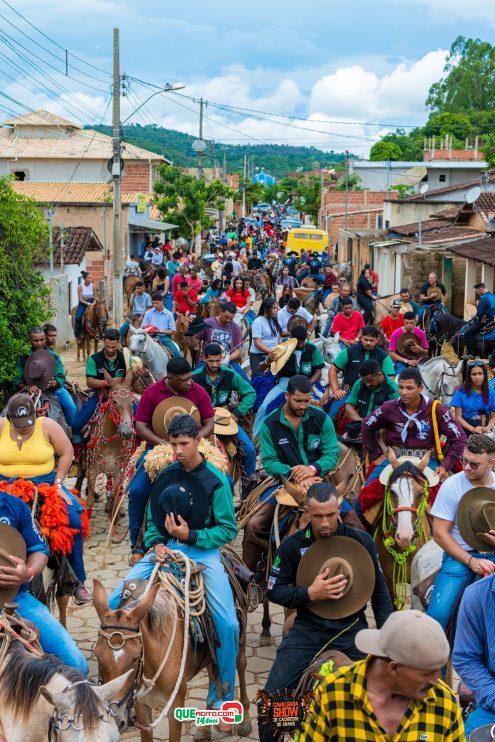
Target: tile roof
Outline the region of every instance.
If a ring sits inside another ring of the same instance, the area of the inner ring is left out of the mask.
[[[87,251],[96,251],[103,250],[103,246],[95,233],[91,227],[83,226],[78,227],[70,227],[64,228],[64,263],[69,264],[75,264],[79,265],[82,261]],[[61,240],[60,227],[53,227],[53,246],[54,250],[53,259],[56,264],[60,263],[61,247]]]
[[[391,227],[387,230],[387,234],[396,234],[406,236],[415,235],[419,230],[419,222],[415,222],[407,224]],[[444,222],[437,219],[429,219],[431,220],[426,220],[421,223],[421,229],[422,233],[428,232],[445,226]]]
[[[2,124],[10,126],[41,126],[54,127],[52,126],[68,127],[77,129],[81,129],[81,126],[49,112],[43,109],[38,109],[40,110],[28,114],[3,121]]]
[[[20,181],[13,181],[12,186],[16,193],[32,198],[39,203],[45,204],[78,203],[83,204],[112,203],[112,184],[106,183],[47,182]],[[136,202],[138,193],[122,193],[122,203],[126,205]],[[149,203],[155,194],[146,194]]]
[[[462,225],[455,225],[450,222],[433,219],[422,222],[421,229],[423,242],[431,244],[440,243],[446,241],[465,240],[471,238],[481,237],[485,234],[483,231]],[[419,222],[409,224],[395,226],[388,229],[387,235],[411,236],[416,236],[419,232]]]
[[[457,218],[462,207],[457,206],[455,207],[436,212],[430,216],[436,220],[447,221],[451,221]]]
[[[485,222],[489,221],[488,213],[495,213],[495,192],[483,192],[476,201],[474,205],[475,209],[482,217]]]
[[[467,244],[454,246],[448,248],[450,252],[463,257],[493,266],[495,266],[495,238],[486,236],[479,240],[471,242]]]

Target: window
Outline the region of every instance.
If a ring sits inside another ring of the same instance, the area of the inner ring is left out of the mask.
[[[444,183],[446,182],[446,174],[440,174],[439,177],[439,182]]]
[[[24,171],[14,171],[13,173],[15,177],[16,180],[20,181],[24,181],[26,178],[26,172]]]
[[[378,214],[376,217],[376,228],[381,230],[382,228],[383,230],[383,216],[382,214]]]
[[[421,182],[425,182],[424,183],[428,182],[428,174],[427,174],[422,178]]]

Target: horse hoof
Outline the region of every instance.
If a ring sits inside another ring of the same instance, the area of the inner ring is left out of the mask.
[[[238,735],[241,737],[247,737],[251,735],[252,731],[252,724],[250,720],[246,719],[238,725],[237,730]]]
[[[273,646],[274,641],[270,634],[267,635],[261,634],[260,637],[260,646],[263,647]]]

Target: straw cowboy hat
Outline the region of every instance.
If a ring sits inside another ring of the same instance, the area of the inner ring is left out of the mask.
[[[208,516],[209,506],[209,499],[205,497],[194,497],[194,493],[198,491],[198,480],[187,471],[178,469],[172,473],[168,469],[158,476],[150,492],[150,503],[151,515],[154,523],[163,536],[171,538],[165,528],[165,518],[167,514],[172,513],[176,516],[176,522],[179,523],[177,516],[181,516],[187,523],[190,529],[203,528]]]
[[[474,487],[464,494],[459,503],[457,515],[457,523],[461,536],[467,544],[477,551],[484,552],[495,552],[495,546],[484,534],[491,530],[495,530],[495,491],[488,487]]]
[[[136,368],[141,369],[143,368],[143,364],[142,360],[139,356],[135,356],[131,354],[130,350],[125,345],[123,348],[124,359],[125,358],[126,367],[132,369]]]
[[[24,366],[24,378],[28,387],[35,385],[42,391],[46,390],[50,381],[53,377],[56,366],[56,358],[49,350],[41,349],[32,353],[28,356]]]
[[[186,414],[191,415],[200,425],[201,419],[198,408],[188,399],[178,396],[174,396],[164,400],[158,404],[153,413],[151,426],[154,433],[164,439],[168,434],[168,428],[173,418],[178,415]]]
[[[299,508],[305,501],[306,496],[299,485],[290,482],[284,478],[282,486],[275,492],[276,500],[280,505]]]
[[[273,375],[277,375],[279,371],[283,368],[294,351],[297,345],[298,341],[296,338],[289,338],[287,341],[278,345],[273,349],[272,353],[276,355],[275,360],[271,362],[271,371]]]
[[[367,549],[354,539],[347,537],[334,535],[327,538],[321,539],[312,544],[302,557],[297,570],[296,579],[297,586],[310,586],[317,575],[328,568],[330,578],[341,574],[348,579],[344,594],[339,600],[328,600],[312,601],[307,605],[310,610],[321,617],[331,619],[338,619],[350,616],[365,607],[374,590],[376,576],[373,561]]]
[[[437,286],[431,286],[427,288],[426,294],[428,298],[433,300],[437,300],[442,298],[442,293],[441,289]]]
[[[0,567],[16,567],[15,562],[9,557],[14,556],[25,561],[27,553],[26,544],[24,539],[20,533],[14,528],[4,523],[0,523]],[[0,608],[3,608],[4,604],[12,601],[19,591],[19,586],[11,587],[0,587]]]
[[[401,353],[412,356],[415,354],[411,351],[410,346],[415,344],[419,344],[419,338],[412,332],[404,332],[399,335],[397,339],[397,350]]]
[[[438,475],[427,465],[422,472],[425,477],[426,477],[429,487],[435,486],[439,481]],[[394,470],[392,464],[388,464],[380,473],[379,478],[380,483],[386,486],[392,473]],[[398,465],[408,461],[418,467],[421,462],[421,458],[405,455],[397,458]]]
[[[238,425],[232,413],[228,409],[221,407],[215,407],[214,425],[214,435],[235,435],[238,431]]]

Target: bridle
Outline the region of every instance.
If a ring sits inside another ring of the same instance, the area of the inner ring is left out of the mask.
[[[447,388],[444,382],[444,377],[457,378],[457,374],[455,369],[451,366],[451,372],[447,370],[441,372],[439,376],[440,382],[438,393],[434,390],[430,388],[423,377],[423,385],[426,391],[431,394],[433,399],[437,398],[437,396],[446,398],[450,397],[452,398],[454,394],[447,393]]]
[[[73,714],[68,711],[61,713],[55,706],[53,712],[49,719],[48,726],[48,742],[55,742],[62,739],[62,733],[69,730],[77,732],[84,731],[84,724],[82,724],[82,714]],[[99,720],[108,723],[119,715],[120,708],[126,701],[128,694],[120,701],[116,702],[105,703],[103,711],[99,716]],[[86,679],[83,679],[67,685],[62,692],[65,693],[84,683],[94,687],[92,682]]]

